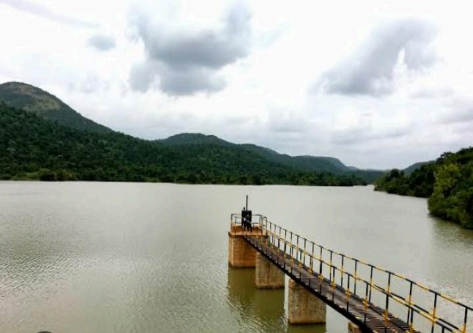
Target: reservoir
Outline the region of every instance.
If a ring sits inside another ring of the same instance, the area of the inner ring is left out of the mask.
[[[287,322],[287,293],[282,290],[257,290],[254,285],[254,272],[250,269],[232,269],[228,267],[228,232],[231,213],[238,213],[245,204],[245,195],[250,195],[250,209],[266,216],[273,222],[327,247],[404,275],[470,305],[473,299],[473,232],[429,216],[425,199],[395,196],[373,191],[372,187],[237,186],[156,184],[150,183],[88,183],[0,182],[0,332],[115,332],[341,332],[347,333],[347,320],[334,311],[328,308],[326,326],[290,326]]]

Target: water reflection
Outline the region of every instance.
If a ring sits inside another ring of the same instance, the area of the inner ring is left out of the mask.
[[[257,289],[254,282],[255,277],[254,269],[235,269],[228,267],[228,283],[227,288],[228,294],[228,298],[242,323],[255,322],[260,329],[259,332],[277,332],[300,333],[316,332],[319,333],[325,332],[325,325],[289,325],[287,322],[287,316],[285,310],[285,293],[283,289],[276,290],[266,289]]]

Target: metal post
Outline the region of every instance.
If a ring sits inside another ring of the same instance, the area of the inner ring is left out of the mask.
[[[331,282],[332,280],[332,262],[333,252],[334,251],[330,250],[330,262],[329,260],[330,268],[330,276],[329,278]]]
[[[412,281],[409,281],[410,283],[409,291],[408,302],[407,323],[411,322],[410,321],[410,317],[413,315],[413,311],[411,307],[412,301],[413,283]],[[412,331],[412,328],[410,324],[409,323],[410,327],[410,331]]]
[[[464,323],[462,330],[462,333],[466,333],[467,322],[468,316],[468,309],[469,308],[465,307]]]
[[[304,245],[303,260],[303,265],[306,266],[305,264],[306,256],[306,241],[307,241],[304,237]]]
[[[434,304],[432,316],[433,319],[432,324],[431,333],[434,333],[435,324],[436,320],[436,309],[437,305],[438,293],[436,292],[434,292]]]
[[[292,243],[293,234],[294,233],[290,232],[290,252],[291,260],[293,260],[293,241]]]
[[[322,275],[323,271],[323,264],[322,259],[323,247],[319,246],[320,248],[320,256],[319,260],[320,264],[319,270],[319,274]]]
[[[331,284],[332,284],[332,302],[334,301],[335,285],[336,285],[335,281],[336,277],[336,271],[335,267],[331,265],[331,271],[333,268],[333,280]]]
[[[347,287],[346,293],[347,299],[347,313],[349,310],[349,306],[350,290],[350,274],[347,274],[347,280],[348,278]]]
[[[388,314],[389,308],[390,287],[391,280],[391,276],[392,276],[391,272],[388,272],[388,283],[386,296],[385,309],[384,315],[385,323],[385,332],[387,328],[387,324],[389,320]]]
[[[284,231],[284,257],[286,257],[286,253],[287,237],[287,229],[284,229],[285,233]]]
[[[369,266],[371,267],[370,276],[370,285],[369,298],[369,302],[371,302],[372,289],[373,281],[373,276],[374,266],[370,265]]]
[[[358,280],[357,273],[357,269],[358,261],[357,259],[353,259],[355,260],[354,275],[354,293],[356,296],[357,282],[357,278]]]
[[[314,249],[314,244],[315,243],[311,242],[312,246],[312,250],[311,254],[312,253],[310,257],[310,271],[312,274],[313,270],[313,265]]]
[[[364,303],[364,324],[366,324],[367,314],[367,310],[369,302],[368,299],[368,286],[369,284],[365,281],[366,286]]]
[[[281,227],[279,227],[279,231],[278,244],[278,249],[280,249],[280,245],[281,233]]]

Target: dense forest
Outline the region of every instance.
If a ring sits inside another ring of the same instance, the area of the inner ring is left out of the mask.
[[[209,158],[205,154],[211,154],[210,159],[214,159],[213,168],[222,163],[215,161],[221,158],[227,158],[227,153],[234,157],[245,154],[249,157],[259,156],[255,161],[256,165],[262,159],[274,166],[269,169],[276,170],[285,165],[284,178],[289,174],[293,175],[290,184],[294,183],[296,178],[303,184],[311,183],[336,184],[359,183],[360,179],[368,183],[372,183],[382,175],[382,171],[370,170],[362,170],[344,165],[341,161],[333,157],[315,156],[291,156],[279,153],[270,149],[252,144],[237,144],[225,141],[215,136],[196,133],[181,133],[162,140],[156,140],[155,143],[162,146],[173,146],[168,150],[177,151],[177,146],[187,150],[186,159],[194,152],[202,157]],[[101,133],[118,133],[81,115],[55,96],[37,87],[22,82],[9,82],[0,85],[0,101],[5,102],[8,106],[20,109],[37,115],[44,119],[53,121],[60,125],[83,131]],[[274,180],[280,184],[281,180],[275,180],[274,174],[268,175],[266,171],[252,174],[256,179],[248,181],[243,174],[239,180],[232,176],[227,180],[221,180],[219,174],[230,175],[224,169],[219,171],[212,171],[212,176],[200,175],[196,182],[208,182],[213,179],[218,182],[229,183],[241,183],[246,181],[251,183],[260,182],[268,183]],[[186,171],[177,177],[186,181]],[[333,174],[340,177],[332,177],[327,174]],[[116,179],[116,175],[107,178]],[[221,152],[217,154],[211,153],[217,151]],[[314,173],[318,175],[314,180]],[[154,179],[154,176],[146,179]],[[169,179],[166,175],[164,178]],[[173,175],[172,179],[176,179]]]
[[[431,214],[441,218],[459,223],[468,228],[473,228],[473,148],[465,148],[456,153],[445,153],[434,162],[430,162],[423,165],[408,175],[398,170],[392,170],[376,182],[374,189],[396,194],[423,197],[428,198],[428,207]]]
[[[32,179],[41,180],[140,181],[188,183],[249,184],[282,184],[348,186],[367,184],[366,182],[353,174],[337,174],[303,171],[267,160],[258,154],[235,145],[205,144],[193,144],[171,145],[156,141],[147,141],[113,131],[106,133],[79,130],[60,125],[56,122],[49,121],[34,113],[12,108],[0,102],[0,179],[12,180]]]

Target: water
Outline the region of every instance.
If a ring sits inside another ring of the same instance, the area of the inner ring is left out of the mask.
[[[326,326],[297,327],[287,325],[287,296],[284,291],[255,290],[252,269],[229,269],[227,262],[227,233],[230,213],[239,211],[244,204],[244,194],[250,194],[250,208],[269,217],[273,221],[318,243],[408,276],[471,304],[473,297],[471,274],[473,267],[473,232],[464,230],[455,225],[429,218],[425,199],[401,197],[374,192],[371,187],[338,188],[276,186],[249,187],[237,186],[198,186],[158,184],[0,182],[0,332],[110,332],[346,332],[346,320],[330,309]]]

